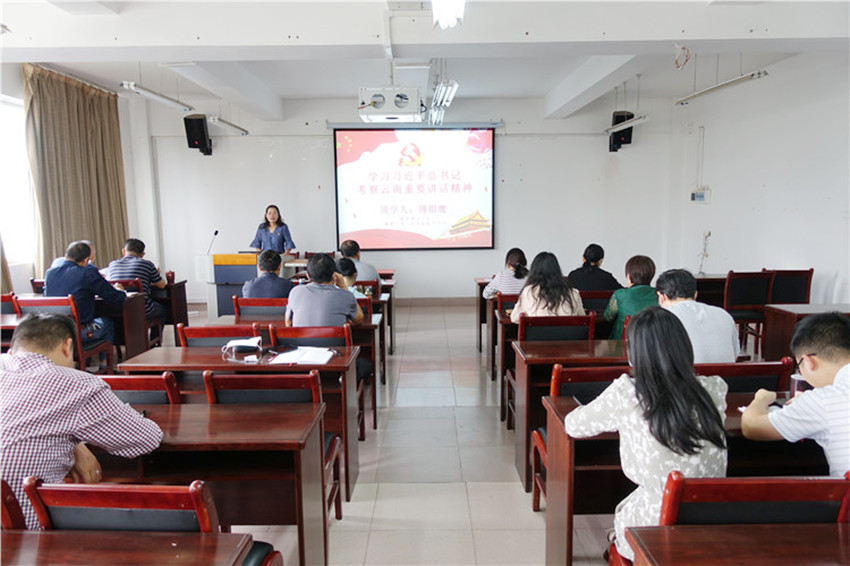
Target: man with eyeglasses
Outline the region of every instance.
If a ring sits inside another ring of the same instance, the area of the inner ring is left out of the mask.
[[[768,412],[768,408],[776,399],[776,393],[760,389],[742,416],[742,431],[745,437],[756,440],[784,440],[795,442],[804,438],[812,438],[822,447],[830,467],[830,475],[840,477],[850,470],[850,318],[836,312],[807,316],[796,325],[791,343],[791,348],[800,374],[815,389],[798,394],[780,409]]]

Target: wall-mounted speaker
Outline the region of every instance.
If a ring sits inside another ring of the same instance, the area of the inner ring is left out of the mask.
[[[197,149],[204,155],[212,155],[212,143],[209,137],[206,116],[202,114],[184,115],[184,124],[189,148],[193,149]]]
[[[609,135],[609,151],[614,152],[618,151],[622,145],[630,144],[632,140],[632,134],[633,128],[631,127]],[[612,117],[612,126],[615,126],[620,123],[634,118],[634,113],[627,111],[614,111]]]

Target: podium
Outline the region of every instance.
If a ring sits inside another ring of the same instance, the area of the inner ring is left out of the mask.
[[[196,270],[199,279],[209,283],[207,295],[208,319],[213,320],[220,316],[235,314],[232,299],[233,294],[241,297],[243,283],[257,276],[257,253],[236,253],[234,254],[216,254],[196,257]]]

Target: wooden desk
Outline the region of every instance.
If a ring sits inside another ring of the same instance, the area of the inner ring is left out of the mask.
[[[481,326],[486,320],[486,299],[483,298],[483,291],[486,286],[492,279],[492,277],[487,278],[475,278],[476,288],[476,293],[475,297],[477,306],[476,311],[476,324],[475,328],[476,336],[476,341],[477,351],[482,352]]]
[[[707,304],[723,308],[725,292],[726,273],[720,274],[712,274],[694,275],[697,286],[697,301]]]
[[[495,309],[495,301],[493,309],[489,309],[490,300],[488,300],[488,312],[494,319],[494,333],[492,352],[488,345],[488,355],[494,356],[496,360],[492,361],[494,375],[490,376],[499,380],[501,389],[500,402],[500,417],[502,421],[507,420],[508,407],[506,373],[509,369],[514,369],[516,365],[514,351],[511,344],[518,338],[518,325],[512,322],[509,315],[505,310],[499,311]]]
[[[177,324],[182,323],[188,326],[189,322],[186,289],[186,280],[175,282],[176,283],[167,284],[165,288],[161,289],[154,287],[151,288],[152,295],[151,296],[154,301],[163,305],[166,310],[166,320],[162,322],[165,324],[172,324],[175,338],[175,344],[179,344],[179,337],[177,331]]]
[[[0,534],[0,543],[2,547],[2,562],[3,566],[64,565],[95,566],[112,566],[116,564],[179,564],[189,566],[240,566],[252,545],[252,537],[248,534],[218,534],[112,531],[13,531],[3,530]]]
[[[795,325],[802,319],[811,314],[816,314],[834,311],[850,316],[850,304],[844,303],[836,304],[786,304],[782,305],[774,304],[765,306],[765,320],[763,354],[764,361],[776,361],[785,356],[791,356],[790,343]]]
[[[285,365],[268,363],[273,356],[265,356],[260,363],[249,364],[222,359],[220,348],[210,347],[184,348],[170,347],[155,348],[118,365],[117,371],[128,374],[160,373],[164,371],[175,371],[181,383],[181,372],[210,370],[222,373],[277,373],[308,372],[316,368],[321,374],[323,399],[328,407],[324,418],[326,431],[340,435],[343,441],[343,462],[346,500],[349,500],[359,474],[359,458],[357,416],[356,376],[355,361],[359,354],[359,346],[348,348],[337,348],[341,355],[332,357],[327,364],[315,365]],[[181,384],[181,392],[186,391]]]
[[[396,281],[393,277],[385,278],[380,274],[383,272],[394,273],[394,270],[379,270],[379,275],[381,275],[381,282],[382,297],[385,293],[387,297],[385,316],[386,316],[386,323],[390,330],[389,343],[389,354],[394,355],[395,332],[394,317],[394,297],[393,292]],[[382,383],[386,382],[382,378]]]
[[[379,345],[381,352],[381,361],[382,365],[381,378],[381,383],[386,385],[386,367],[385,362],[387,350],[387,330],[389,323],[389,314],[392,308],[392,295],[389,293],[381,293],[377,300],[373,296],[372,300],[373,310],[377,305],[383,315],[383,319],[378,326],[379,332]],[[392,353],[394,341],[395,327],[391,326],[389,329],[389,352]]]
[[[661,566],[687,564],[693,566],[728,566],[744,564],[828,564],[843,565],[850,564],[850,524],[827,523],[821,524],[692,525],[626,528],[626,538],[635,552],[634,566]]]
[[[499,327],[496,317],[496,313],[497,299],[494,297],[489,299],[485,299],[485,317],[486,325],[485,334],[486,338],[485,347],[486,367],[489,374],[490,372],[491,381],[496,381],[497,375],[496,350],[498,341]]]
[[[540,400],[549,393],[553,365],[559,363],[566,367],[575,366],[624,365],[628,364],[624,342],[617,340],[574,341],[513,341],[513,349],[516,354],[516,380],[515,403],[516,407],[515,440],[515,464],[526,492],[531,491],[531,465],[530,461],[531,431],[546,425],[546,415]]]
[[[542,402],[547,414],[547,437],[546,566],[572,565],[573,514],[612,513],[617,503],[636,487],[622,473],[619,458],[619,439],[617,433],[609,433],[586,439],[574,439],[566,434],[563,423],[566,415],[579,404],[571,397],[553,398],[546,396]],[[809,440],[795,443],[750,441],[742,437],[740,431],[741,414],[738,407],[747,405],[752,398],[752,393],[727,394],[727,407],[725,425],[728,449],[728,476],[827,475],[828,467],[823,452],[817,444]],[[679,564],[688,563],[680,559]]]

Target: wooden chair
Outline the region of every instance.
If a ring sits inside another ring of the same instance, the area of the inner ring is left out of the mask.
[[[323,253],[333,259],[335,258],[335,253],[337,252],[305,252],[304,257],[305,259],[309,259],[314,256]]]
[[[813,268],[806,270],[772,270],[773,276],[770,293],[770,304],[808,304],[810,301],[810,296],[811,284],[813,276]],[[763,267],[762,272],[771,272]]]
[[[250,375],[246,374],[226,375],[217,375],[210,371],[204,372],[204,382],[207,399],[210,404],[311,403],[322,403],[320,376],[316,369],[306,374]],[[342,440],[340,436],[324,431],[324,423],[322,423],[322,433],[324,449],[324,477],[327,494],[326,502],[328,513],[333,506],[337,520],[342,520],[341,480],[341,466]]]
[[[377,430],[377,381],[376,376],[378,359],[376,350],[380,344],[375,343],[371,351],[366,353],[365,359],[367,359],[373,368],[367,383],[363,386],[368,386],[371,391],[372,413],[373,417],[372,422],[373,426],[373,430]],[[357,302],[365,317],[370,317],[373,310],[372,298],[378,295],[368,295],[364,298],[356,298]],[[364,356],[364,349],[361,345],[361,356]],[[365,440],[365,437],[360,439]]]
[[[379,299],[381,291],[380,282],[377,280],[357,280],[354,284],[356,288],[359,286],[363,288],[363,293],[371,297],[375,302]],[[370,309],[369,313],[373,312]]]
[[[114,348],[112,342],[105,340],[99,340],[84,342],[82,335],[82,328],[74,299],[71,294],[66,297],[13,297],[13,303],[15,310],[19,316],[25,316],[30,313],[42,313],[61,314],[69,317],[73,320],[76,332],[74,343],[76,357],[79,368],[84,371],[90,359],[95,359],[99,364],[99,357],[102,352],[105,356],[107,365],[104,372],[113,373],[113,358]]]
[[[668,476],[661,508],[660,525],[707,524],[838,523],[850,523],[850,471],[843,478],[811,477],[764,477],[686,478],[678,471],[673,471]]]
[[[40,279],[30,278],[30,282],[33,293],[39,294],[43,294],[44,291],[45,281],[44,279]]]
[[[622,339],[624,342],[627,338],[627,329],[629,325],[630,321],[632,315],[627,315],[624,317],[623,328]]]
[[[336,347],[350,347],[352,343],[351,328],[348,323],[343,326],[335,327],[281,327],[274,324],[269,324],[269,332],[271,339],[271,347],[273,348],[279,345],[293,346]],[[360,440],[365,440],[365,412],[364,389],[365,385],[363,381],[358,380],[356,386],[356,395],[358,406],[358,436]]]
[[[13,297],[14,293],[9,293],[0,295],[0,314],[16,314],[13,302]]]
[[[162,345],[162,341],[164,321],[158,317],[148,320],[146,317],[146,330],[145,334],[146,338],[146,348],[149,349],[152,347]],[[146,292],[141,282],[141,278],[134,278],[132,279],[116,279],[107,281],[111,284],[120,284],[127,291],[135,292],[145,294]],[[151,338],[151,331],[154,327],[158,330],[155,338]],[[147,294],[151,291],[147,289]]]
[[[518,341],[567,340],[593,340],[595,324],[595,312],[585,316],[528,316],[521,313],[518,330]],[[516,377],[513,370],[507,370],[505,376],[505,402],[507,409],[506,425],[508,429],[514,428],[515,406]]]
[[[118,398],[127,403],[136,404],[181,404],[182,400],[175,376],[172,372],[167,371],[160,375],[128,375],[107,377],[103,378]]]
[[[509,309],[513,309],[515,305],[519,298],[519,294],[514,294],[502,293],[500,290],[496,295],[496,309],[502,311]]]
[[[573,396],[582,404],[586,404],[593,400],[616,379],[625,373],[629,373],[629,366],[590,367],[586,368],[565,368],[560,364],[554,364],[550,384],[550,397]],[[540,511],[540,495],[546,496],[547,440],[546,428],[542,427],[532,431],[531,438],[532,485],[532,511]]]
[[[228,325],[216,326],[186,326],[182,323],[178,323],[177,328],[180,341],[180,347],[221,347],[231,340],[259,336],[259,324],[253,323],[251,327],[245,326]]]
[[[0,503],[0,526],[4,530],[10,529],[15,530],[26,530],[26,523],[19,503],[12,489],[5,480],[0,480]]]
[[[718,375],[726,381],[729,393],[754,392],[761,388],[779,392],[790,390],[791,382],[790,377],[794,367],[794,360],[788,356],[777,362],[737,363],[695,364],[694,369],[697,375],[709,376]]]
[[[41,527],[46,530],[120,530],[217,533],[221,532],[217,511],[208,487],[203,481],[197,480],[186,486],[110,484],[46,484],[35,476],[24,479],[24,490],[34,509]],[[282,555],[267,543],[255,541],[243,564],[283,566]]]
[[[288,298],[246,298],[233,295],[232,298],[236,317],[268,316],[280,316],[283,320],[288,302]]]
[[[723,308],[729,312],[739,327],[739,341],[742,349],[746,347],[748,335],[754,335],[754,353],[758,354],[759,346],[763,339],[764,306],[771,301],[770,293],[773,276],[773,272],[735,272],[730,270],[727,275],[724,293],[724,303]]]
[[[607,291],[580,291],[580,294],[583,305],[586,312],[594,312],[601,315],[606,309],[614,290],[609,290]]]

